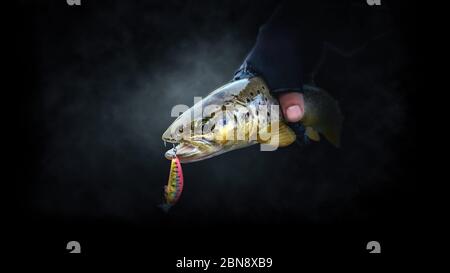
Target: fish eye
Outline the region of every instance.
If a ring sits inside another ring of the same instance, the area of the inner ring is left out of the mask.
[[[183,127],[179,127],[178,131],[179,133],[183,133]]]

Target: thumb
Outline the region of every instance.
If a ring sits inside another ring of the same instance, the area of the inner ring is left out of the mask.
[[[304,103],[303,94],[296,92],[289,92],[280,95],[279,98],[280,105],[285,119],[290,122],[297,122],[301,120],[304,114]]]

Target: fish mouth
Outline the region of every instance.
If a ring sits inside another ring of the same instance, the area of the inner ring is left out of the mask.
[[[166,152],[165,156],[168,160],[172,160],[175,156],[179,159],[181,163],[186,163],[198,161],[208,158],[214,155],[215,153],[214,145],[205,140],[206,141],[182,141],[178,143],[174,142],[170,142],[175,146]]]

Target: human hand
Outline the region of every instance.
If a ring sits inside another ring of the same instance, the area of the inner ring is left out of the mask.
[[[304,101],[303,94],[296,92],[288,92],[280,95],[278,99],[279,99],[280,104],[284,118],[289,122],[297,122],[301,120],[304,114]]]

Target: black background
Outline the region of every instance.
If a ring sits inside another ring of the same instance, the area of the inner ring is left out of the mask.
[[[37,252],[43,255],[68,255],[65,246],[68,241],[77,240],[82,244],[82,256],[94,257],[109,255],[142,257],[152,264],[174,268],[176,259],[182,257],[232,257],[236,256],[273,257],[276,268],[292,266],[305,255],[356,257],[370,257],[365,248],[367,241],[377,240],[381,243],[383,257],[413,252],[411,238],[420,233],[416,226],[421,213],[416,195],[419,185],[416,179],[416,110],[414,101],[417,88],[415,34],[415,9],[412,3],[382,1],[382,7],[370,7],[363,1],[343,2],[337,12],[343,13],[341,30],[330,42],[345,51],[361,48],[349,58],[329,51],[315,81],[339,100],[345,119],[342,148],[336,150],[324,141],[304,147],[295,145],[273,152],[262,152],[255,146],[201,162],[184,165],[185,189],[179,203],[166,215],[158,209],[170,164],[163,156],[166,149],[160,139],[162,133],[171,122],[170,109],[177,104],[193,105],[193,96],[203,96],[230,79],[254,43],[258,30],[276,6],[276,1],[127,1],[83,1],[80,7],[70,7],[63,1],[19,1],[12,24],[14,41],[12,76],[14,84],[8,94],[7,113],[13,118],[10,143],[6,147],[11,153],[14,188],[18,193],[12,206],[13,233],[7,235],[16,243],[12,252],[22,255]],[[311,21],[311,29],[319,32],[328,22],[322,18]]]

